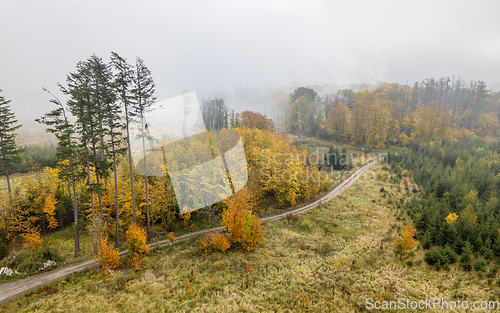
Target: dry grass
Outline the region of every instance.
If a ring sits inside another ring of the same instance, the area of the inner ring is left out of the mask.
[[[267,236],[264,246],[251,253],[235,250],[204,256],[199,247],[199,239],[181,243],[155,251],[146,259],[146,269],[135,274],[127,269],[117,270],[115,275],[103,278],[93,270],[73,275],[42,290],[13,300],[1,308],[2,312],[220,312],[354,312],[363,311],[366,299],[378,295],[386,300],[402,298],[421,300],[427,297],[442,297],[449,300],[486,300],[498,298],[499,293],[492,285],[491,281],[476,274],[463,272],[453,265],[450,271],[436,271],[425,265],[421,249],[413,259],[413,267],[394,257],[391,240],[396,236],[397,226],[403,227],[404,222],[395,220],[396,215],[401,215],[393,205],[388,205],[388,198],[398,198],[402,196],[386,181],[369,182],[360,180],[340,196],[316,209],[309,211],[296,220],[291,218],[265,224]],[[390,196],[382,198],[380,190],[384,186]],[[254,271],[248,272],[248,263]]]

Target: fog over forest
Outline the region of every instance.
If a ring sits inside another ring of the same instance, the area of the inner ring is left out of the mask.
[[[272,95],[278,93],[289,93],[299,86],[347,86],[351,84],[375,84],[382,82],[412,83],[431,77],[460,77],[466,80],[484,80],[492,90],[500,90],[500,40],[499,3],[490,1],[474,3],[463,1],[453,2],[345,1],[251,1],[245,3],[230,1],[195,1],[160,3],[155,1],[64,1],[51,0],[42,2],[6,1],[0,5],[1,32],[0,86],[21,123],[42,133],[42,127],[32,121],[50,109],[49,96],[42,91],[42,86],[58,93],[57,83],[65,83],[66,74],[74,70],[77,62],[95,54],[107,60],[112,50],[132,61],[137,55],[145,60],[152,72],[157,86],[158,101],[195,90],[200,98],[223,97],[229,107],[238,110],[248,109],[268,113]],[[24,126],[21,135],[28,130]]]

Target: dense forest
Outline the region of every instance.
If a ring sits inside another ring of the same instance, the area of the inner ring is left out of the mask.
[[[443,266],[456,260],[456,255],[445,249],[451,248],[454,253],[462,255],[461,264],[465,270],[470,270],[474,253],[479,268],[494,256],[500,256],[500,203],[498,197],[500,193],[500,144],[499,140],[489,141],[476,137],[472,137],[457,141],[440,140],[417,144],[390,154],[389,159],[394,171],[394,180],[402,179],[402,173],[406,171],[406,176],[411,172],[413,179],[423,188],[420,196],[403,199],[402,206],[412,218],[418,231],[417,235],[423,247],[430,250],[426,257],[429,264]]]
[[[460,79],[442,78],[438,80],[427,79],[412,86],[396,84],[382,84],[377,86],[375,90],[355,92],[349,89],[321,97],[311,88],[301,87],[292,92],[285,102],[276,102],[277,120],[281,121],[289,132],[361,145],[367,145],[377,148],[392,146],[407,146],[412,143],[439,138],[451,140],[461,138],[471,133],[484,137],[499,136],[500,92],[491,93],[483,81],[475,81],[467,83]]]

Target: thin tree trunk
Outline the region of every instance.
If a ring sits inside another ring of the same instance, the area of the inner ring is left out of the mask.
[[[69,156],[70,166],[71,178],[72,184],[73,198],[74,216],[75,236],[75,258],[78,257],[79,249],[80,251],[79,242],[79,236],[77,224],[78,220],[78,211],[77,206],[76,191],[74,173],[72,156],[71,151]]]
[[[92,142],[92,148],[94,159],[98,158],[97,157],[96,148],[96,146],[93,134],[95,134],[91,126]],[[100,213],[101,220],[103,218],[103,214],[102,205],[101,194],[99,190],[98,195],[98,201]],[[97,167],[96,165],[95,167],[95,160],[94,161],[95,172],[96,178],[96,184],[100,187],[99,171]]]
[[[111,132],[111,138],[112,148],[114,177],[115,189],[115,194],[116,214],[116,247],[120,246],[119,245],[119,208],[118,187],[117,176],[116,161],[116,157],[114,145],[114,138],[112,130]]]
[[[144,167],[145,182],[146,200],[147,213],[146,211],[147,223],[147,240],[149,243],[150,239],[150,229],[149,208],[149,203],[148,186],[148,182],[147,167],[146,158],[145,137],[144,120],[145,119],[141,118],[141,125],[143,137],[142,136],[143,146]]]
[[[129,128],[128,109],[126,104],[124,105],[125,109],[126,127],[127,137],[128,157],[129,166],[130,174],[131,192],[132,200],[133,215],[134,223],[135,225],[137,223],[136,216],[135,194],[134,189],[133,173],[132,160],[131,150],[130,139]]]
[[[12,199],[11,192],[10,179],[9,172],[7,166],[4,166],[4,167],[6,178],[8,190],[10,204],[12,205]]]
[[[91,178],[90,167],[89,161],[87,156],[87,165],[89,184],[90,191],[91,205],[92,221],[94,224],[95,220],[95,215],[94,204],[93,195]],[[94,227],[93,228],[94,248],[94,253],[97,253],[96,238],[96,231]]]

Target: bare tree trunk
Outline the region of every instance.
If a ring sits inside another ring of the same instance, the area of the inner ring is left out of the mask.
[[[87,165],[89,184],[90,191],[91,205],[91,212],[93,224],[95,221],[95,215],[94,204],[92,186],[90,168],[90,166],[88,158],[87,159]],[[95,240],[94,241],[94,253],[97,253],[97,248]],[[93,231],[93,238],[97,238],[95,236],[95,228]]]
[[[144,167],[145,182],[146,200],[146,206],[147,210],[146,214],[147,220],[147,240],[149,243],[151,238],[150,236],[150,232],[149,205],[148,184],[147,166],[146,159],[145,137],[146,136],[144,126],[144,120],[145,119],[141,118],[141,126],[143,137],[142,139],[143,143],[143,147]]]
[[[111,137],[112,149],[114,173],[115,193],[116,216],[116,247],[120,246],[119,245],[119,208],[118,187],[117,177],[116,162],[116,157],[114,145],[114,137],[112,131],[111,132]]]
[[[10,204],[12,204],[11,188],[10,183],[10,177],[9,172],[7,166],[4,167],[6,178],[7,183],[9,198]]]
[[[79,242],[79,236],[77,224],[78,220],[78,214],[77,205],[76,192],[75,181],[73,165],[72,155],[71,152],[69,156],[70,166],[71,178],[72,184],[73,198],[74,216],[75,236],[75,258],[78,257],[79,249],[80,251]]]
[[[130,141],[129,126],[128,113],[128,109],[126,104],[124,105],[125,109],[126,127],[127,137],[128,157],[129,168],[130,172],[131,193],[132,199],[133,217],[135,225],[137,223],[136,216],[135,191],[134,193],[134,189],[133,172],[132,161],[131,148]]]

